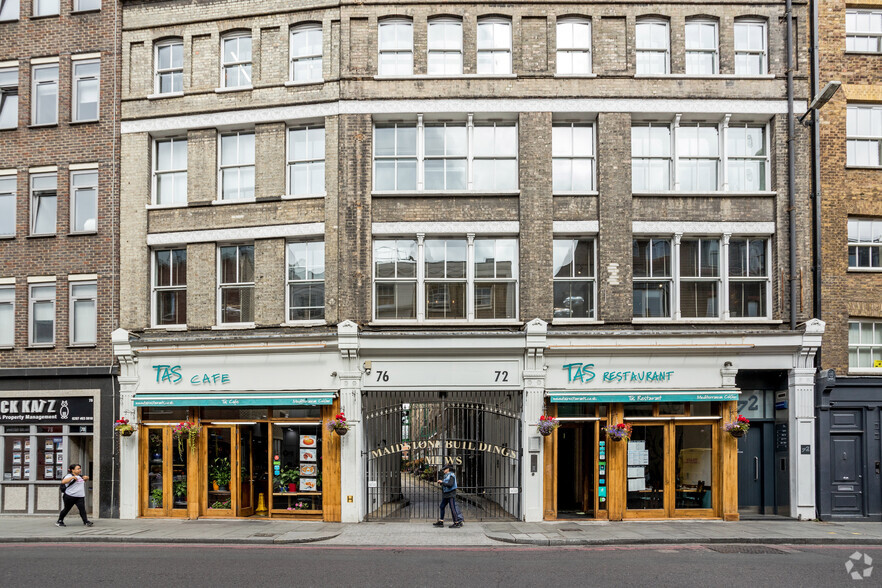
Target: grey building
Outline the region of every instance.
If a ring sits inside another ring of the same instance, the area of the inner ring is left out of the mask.
[[[797,132],[788,153],[788,84],[797,114],[804,111],[808,89],[805,39],[796,35],[788,69],[784,5],[583,4],[530,2],[441,4],[230,2],[205,4],[123,1],[121,330],[115,333],[123,410],[141,429],[123,445],[122,516],[274,516],[350,520],[436,517],[430,487],[435,468],[450,462],[460,469],[467,517],[538,520],[570,517],[621,518],[692,516],[736,520],[741,512],[815,516],[813,357],[824,328],[812,315],[810,218],[808,133]],[[185,420],[201,427],[189,452],[176,447],[172,424]],[[741,412],[754,421],[749,435],[738,441],[722,429]],[[621,422],[633,428],[627,452],[602,430]],[[321,426],[342,410],[353,429],[344,438]],[[537,423],[546,414],[562,425],[549,437],[539,437]]]

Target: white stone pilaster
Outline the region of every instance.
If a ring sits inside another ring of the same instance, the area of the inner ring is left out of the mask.
[[[344,321],[338,324],[338,345],[341,356],[341,370],[338,374],[340,385],[340,405],[348,420],[354,424],[353,430],[341,438],[341,522],[358,522],[362,520],[364,509],[364,490],[361,482],[364,478],[364,461],[362,457],[364,438],[361,397],[362,372],[359,364],[358,345],[358,326],[350,321]],[[353,496],[353,502],[349,502],[349,496]]]
[[[812,319],[806,323],[806,328],[803,338],[803,344],[796,355],[795,365],[788,373],[789,400],[788,409],[790,481],[790,517],[800,519],[813,519],[817,517],[816,505],[815,436],[815,420],[814,399],[815,377],[814,356],[821,343],[825,323],[817,319]]]
[[[138,378],[132,349],[129,340],[129,332],[123,329],[117,329],[112,334],[112,346],[120,367],[120,374],[118,378],[120,394],[120,418],[127,418],[131,423],[136,424],[136,431],[131,437],[119,437],[119,491],[120,495],[119,506],[119,515],[121,519],[133,519],[138,517],[138,481],[139,477],[138,448],[140,429],[137,419],[137,411],[134,405],[134,395],[138,385]]]
[[[525,362],[523,374],[524,391],[523,400],[523,413],[524,423],[522,435],[523,458],[522,475],[522,497],[523,519],[529,523],[543,520],[543,444],[540,436],[536,430],[536,425],[544,411],[545,377],[547,367],[544,363],[544,350],[546,346],[547,323],[538,318],[529,322],[526,327],[526,339]],[[536,472],[532,471],[533,456],[536,456]],[[538,447],[538,451],[531,451],[531,440],[534,436],[533,446]]]

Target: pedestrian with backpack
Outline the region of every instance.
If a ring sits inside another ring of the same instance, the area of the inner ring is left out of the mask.
[[[93,522],[89,521],[87,517],[85,503],[85,482],[89,480],[89,476],[81,476],[82,469],[80,464],[71,464],[68,469],[68,473],[63,479],[60,485],[63,501],[63,508],[56,523],[57,527],[65,527],[64,518],[75,505],[78,509],[84,525],[88,527],[93,526]]]
[[[442,500],[440,504],[439,520],[432,524],[436,527],[444,527],[445,508],[449,503],[454,523],[449,527],[454,528],[461,528],[463,525],[463,516],[459,510],[456,503],[457,483],[456,477],[450,465],[445,465],[442,470],[443,474],[438,481],[442,491]]]

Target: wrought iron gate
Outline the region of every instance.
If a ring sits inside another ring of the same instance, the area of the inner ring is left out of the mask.
[[[365,437],[367,520],[437,520],[441,493],[437,480],[444,464],[452,465],[458,481],[457,503],[466,520],[519,520],[521,516],[521,392],[494,391],[490,392],[365,392],[363,427]]]

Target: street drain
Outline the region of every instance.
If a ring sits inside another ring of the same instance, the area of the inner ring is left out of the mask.
[[[707,549],[720,553],[727,554],[784,554],[788,552],[779,549],[764,545],[738,544],[727,544],[723,545],[705,545]]]
[[[251,537],[266,538],[275,537],[279,534],[277,533],[256,533],[251,535]]]
[[[566,532],[580,532],[584,529],[580,528],[565,528],[561,527],[563,528],[559,528],[559,531]]]

